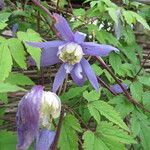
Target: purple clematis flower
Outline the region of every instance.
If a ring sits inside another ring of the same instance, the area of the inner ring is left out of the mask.
[[[36,140],[35,150],[49,150],[46,147],[50,146],[54,138],[55,132],[49,130],[51,124],[52,118],[56,118],[59,117],[61,108],[61,102],[59,98],[55,93],[43,91],[43,87],[41,86],[34,86],[21,100],[18,106],[17,114],[16,117],[17,125],[18,139],[17,150],[27,150],[33,141]],[[47,141],[49,139],[47,142],[44,135],[48,136],[47,137]],[[44,149],[40,149],[43,145]]]
[[[88,78],[94,88],[98,91],[99,89],[99,85],[96,76],[87,60],[83,57],[86,55],[95,56],[106,56],[112,51],[119,51],[118,49],[112,46],[108,45],[101,44],[97,44],[93,42],[84,42],[85,38],[86,38],[86,34],[77,31],[74,33],[69,26],[65,18],[55,13],[53,15],[56,21],[54,25],[59,34],[63,40],[59,40],[44,42],[26,42],[31,46],[41,48],[43,49],[41,59],[41,66],[47,66],[56,64],[61,62],[63,63],[59,69],[55,77],[53,87],[53,92],[56,92],[61,84],[62,84],[66,76],[66,74],[70,73],[73,80],[77,85],[82,86],[84,83],[86,77]],[[35,65],[35,63],[32,58],[31,60],[30,58],[30,63],[31,65]]]
[[[0,10],[2,10],[5,6],[5,4],[3,0],[0,0]]]
[[[121,85],[115,84],[113,85],[111,85],[110,88],[114,93],[123,93],[123,91],[121,87],[119,86]],[[126,84],[122,83],[122,86],[125,87],[123,88],[127,90],[128,88],[128,86]]]

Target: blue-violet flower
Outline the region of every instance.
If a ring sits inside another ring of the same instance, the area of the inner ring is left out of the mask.
[[[53,85],[53,92],[56,92],[60,86],[63,82],[66,76],[66,74],[70,73],[73,80],[77,85],[81,86],[84,84],[86,76],[88,78],[94,88],[98,91],[99,89],[99,85],[96,76],[87,60],[83,57],[86,55],[95,56],[106,56],[112,51],[119,51],[118,49],[112,46],[103,44],[99,44],[92,42],[84,42],[85,38],[86,38],[86,34],[77,31],[74,33],[69,26],[65,18],[58,14],[54,13],[53,16],[54,17],[56,21],[54,25],[59,34],[63,40],[59,40],[44,42],[26,42],[31,46],[41,48],[43,49],[41,59],[41,66],[47,66],[55,64],[62,62],[63,63],[59,69],[55,77]],[[31,65],[35,65],[35,62],[31,58],[30,61],[29,61]]]
[[[34,86],[21,100],[18,106],[17,114],[16,117],[17,125],[18,139],[17,150],[27,150],[33,141],[36,140],[35,145],[35,150],[49,150],[49,148],[53,141],[55,135],[55,131],[49,131],[52,119],[53,118],[55,118],[59,117],[61,109],[61,102],[59,98],[55,93],[49,92],[44,91],[42,86]]]

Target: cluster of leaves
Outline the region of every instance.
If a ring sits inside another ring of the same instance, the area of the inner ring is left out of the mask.
[[[89,83],[88,82],[82,87],[71,86],[68,91],[61,95],[61,99],[66,111],[66,114],[64,118],[58,145],[59,150],[75,150],[79,149],[92,150],[100,149],[105,150],[109,150],[142,149],[146,150],[150,149],[150,142],[149,144],[150,132],[149,113],[144,112],[132,104],[128,102],[126,97],[122,94],[115,96],[102,87],[99,93],[93,90]],[[150,79],[147,73],[142,69],[139,74],[140,64],[139,57],[142,58],[142,48],[137,44],[134,32],[134,27],[138,21],[142,25],[145,31],[149,32],[150,28],[146,20],[150,10],[148,6],[133,2],[132,3],[128,2],[121,6],[118,6],[110,0],[86,0],[83,5],[87,5],[88,9],[78,8],[80,9],[72,9],[74,18],[71,18],[71,25],[74,30],[80,30],[88,35],[87,40],[107,44],[113,45],[119,49],[120,53],[112,53],[107,57],[103,58],[111,67],[115,74],[119,78],[130,87],[130,91],[133,98],[144,105],[145,108],[149,109],[150,103],[149,99],[150,97],[149,89],[150,83]],[[26,45],[25,41],[41,41],[50,37],[54,37],[48,26],[48,24],[52,21],[47,18],[45,13],[38,8],[30,5],[25,5],[17,2],[16,7],[21,9],[14,10],[14,9],[10,7],[0,13],[0,26],[1,34],[4,30],[9,29],[15,23],[19,23],[19,30],[14,37],[0,37],[0,98],[2,102],[7,103],[7,93],[25,89],[25,85],[33,85],[34,83],[30,78],[21,73],[14,73],[13,70],[19,70],[23,71],[28,69],[27,62],[27,58],[30,54],[34,59],[39,69],[41,50]],[[102,77],[104,81],[110,85],[116,83],[106,69],[101,68],[99,64],[91,60],[93,62],[92,66],[97,75]],[[5,137],[9,135],[11,143],[15,145],[14,136],[16,136],[9,132],[3,131],[0,138],[0,143],[6,143]],[[37,17],[40,13],[40,17],[41,15],[40,26]],[[62,8],[67,3],[63,0]],[[43,5],[48,6],[45,1]],[[33,30],[38,29],[38,33]]]

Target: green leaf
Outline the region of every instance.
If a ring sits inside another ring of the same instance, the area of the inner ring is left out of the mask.
[[[142,101],[145,107],[145,108],[149,109],[150,107],[150,92],[148,91],[146,92],[144,92],[142,96]]]
[[[40,64],[41,50],[40,48],[37,48],[27,45],[26,42],[38,42],[42,41],[42,39],[39,34],[32,30],[33,29],[28,29],[27,32],[20,32],[22,31],[17,32],[17,36],[19,39],[19,40],[23,41],[26,47],[28,52],[32,57],[35,61],[38,67],[39,68],[40,68]]]
[[[81,128],[78,121],[74,116],[69,114],[70,115],[66,115],[64,118],[61,130],[59,141],[58,148],[59,146],[60,150],[77,150],[78,148],[78,137],[77,132],[80,132],[81,130]]]
[[[26,54],[24,50],[24,46],[22,45],[21,41],[15,38],[12,38],[8,40],[8,43],[10,51],[13,57],[16,62],[22,69],[26,69],[27,68],[26,61],[25,63],[26,59],[25,54],[26,56]]]
[[[138,14],[134,12],[130,11],[130,14],[134,17],[135,17],[137,21],[141,23],[146,29],[150,30],[150,26],[148,24],[145,19]]]
[[[96,64],[94,64],[93,63],[92,68],[96,74],[96,75],[100,76],[103,72],[104,71],[100,68],[101,67]]]
[[[19,87],[15,85],[9,84],[11,83],[6,83],[0,82],[0,93],[14,92],[19,91],[26,91],[24,89]]]
[[[139,82],[147,86],[150,86],[150,77],[148,76],[139,76],[138,78]]]
[[[130,87],[130,90],[133,98],[139,101],[141,101],[143,92],[143,86],[140,82],[136,81],[137,82],[133,82]]]
[[[130,11],[125,11],[125,10],[121,13],[123,13],[124,18],[129,25],[133,25],[131,24],[135,23],[135,18],[132,16]]]
[[[8,82],[12,84],[24,86],[27,85],[34,85],[34,82],[28,77],[20,73],[10,73],[9,77],[4,81]]]
[[[114,70],[116,74],[120,69],[120,67],[122,63],[121,64],[121,59],[119,55],[115,53],[110,53],[109,58],[109,62]]]
[[[96,33],[96,39],[101,43],[107,44],[111,44],[115,46],[119,46],[120,44],[116,37],[112,35],[113,34],[103,30],[101,30],[97,32]]]
[[[145,124],[144,122],[140,121],[140,125],[141,129],[140,133],[141,141],[142,144],[144,149],[147,150],[149,150],[150,148],[150,142],[149,141],[150,137],[150,133],[149,135],[150,131],[150,127]]]
[[[92,102],[87,105],[91,105],[96,109],[98,109],[96,110],[100,112],[99,113],[107,118],[107,119],[116,124],[120,127],[128,131],[129,131],[129,129],[123,121],[121,117],[120,116],[120,115],[112,106],[107,103],[103,101],[99,100],[99,101]]]
[[[91,131],[87,130],[89,131],[84,132],[83,137],[84,142],[83,145],[84,150],[125,150],[125,148],[123,144],[118,142],[119,141],[115,141],[113,138],[108,138],[100,135],[99,133],[95,132],[95,133]]]
[[[0,101],[1,101],[6,104],[8,102],[8,98],[7,93],[0,93]]]
[[[90,102],[94,101],[99,100],[100,96],[100,92],[98,93],[97,91],[93,90],[89,92],[87,91],[86,90],[83,94],[83,97],[89,102]]]
[[[7,23],[9,16],[10,18],[11,13],[1,13],[0,16],[0,30],[3,30],[7,25],[7,24],[6,21]]]
[[[1,45],[0,43],[0,81],[4,81],[8,76],[11,71],[12,65],[12,59],[11,54],[7,45],[7,42],[6,44],[2,43]]]
[[[61,96],[61,99],[64,101],[66,101],[79,96],[86,90],[88,86],[85,86],[81,87],[75,87],[71,88]]]
[[[16,149],[17,139],[17,137],[15,133],[13,132],[3,130],[1,131],[0,132],[0,148],[1,150],[5,150]]]
[[[142,24],[146,29],[150,30],[150,28],[145,19],[138,14],[132,11],[125,11],[124,9],[123,13],[123,17],[124,15],[126,22],[130,25],[131,25],[136,22],[134,21],[136,20]]]
[[[97,132],[101,133],[102,135],[103,136],[108,138],[113,139],[122,143],[127,144],[136,143],[132,136],[128,135],[128,133],[120,129],[116,126],[115,125],[114,127],[112,123],[105,122],[101,122],[101,123],[97,128]]]
[[[117,24],[118,24],[118,16],[116,14],[116,9],[111,7],[110,7],[106,9],[108,12],[113,21]]]

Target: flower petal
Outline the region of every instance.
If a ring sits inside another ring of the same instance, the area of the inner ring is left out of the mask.
[[[63,63],[56,74],[53,85],[53,90],[51,91],[56,92],[60,86],[63,82],[66,76],[66,71],[64,66],[66,65],[64,64]]]
[[[94,88],[98,91],[99,90],[99,86],[97,78],[90,65],[86,59],[82,58],[81,62],[82,68],[86,75],[89,80]]]
[[[78,31],[76,31],[74,35],[74,41],[80,44],[80,43],[84,42],[85,38],[86,38],[86,34]]]
[[[54,48],[47,48],[42,50],[41,59],[41,66],[47,66],[56,64],[60,62],[60,61],[57,55],[58,49],[57,47],[52,47]],[[36,64],[34,60],[30,57],[29,56],[29,61],[28,61],[30,65],[35,66]]]
[[[73,80],[77,85],[82,86],[83,86],[84,83],[86,79],[85,80],[85,76],[83,72],[82,67],[80,63],[79,63],[77,64],[76,64],[71,72],[71,76]]]
[[[56,40],[54,41],[40,42],[26,42],[27,44],[33,47],[41,48],[45,48],[45,49],[53,47],[57,47],[66,43],[65,41]]]
[[[123,93],[123,91],[121,87],[119,86],[121,85],[115,84],[113,85],[111,85],[110,88],[113,92],[118,93]],[[127,85],[123,83],[122,85],[127,91],[128,87]]]
[[[56,20],[56,23],[54,25],[57,30],[63,39],[67,41],[73,41],[74,39],[74,35],[70,27],[69,26],[69,25],[66,19],[65,18],[58,14],[54,13],[53,15],[55,20]]]
[[[28,149],[28,148],[34,139],[38,131],[39,125],[40,116],[39,112],[40,108],[40,103],[42,98],[43,92],[43,87],[41,86],[34,86],[31,90],[31,91],[26,94],[21,100],[18,106],[17,114],[16,117],[17,125],[18,139],[17,150],[24,150]]]
[[[81,44],[82,49],[83,47],[83,52],[88,55],[97,56],[106,56],[112,51],[118,52],[119,50],[116,48],[112,46],[103,44],[97,44],[93,42],[85,42]]]
[[[43,130],[39,132],[39,136],[40,137],[36,138],[35,150],[49,150],[52,143],[53,143],[55,136],[55,132],[54,131],[50,131],[46,129]]]

